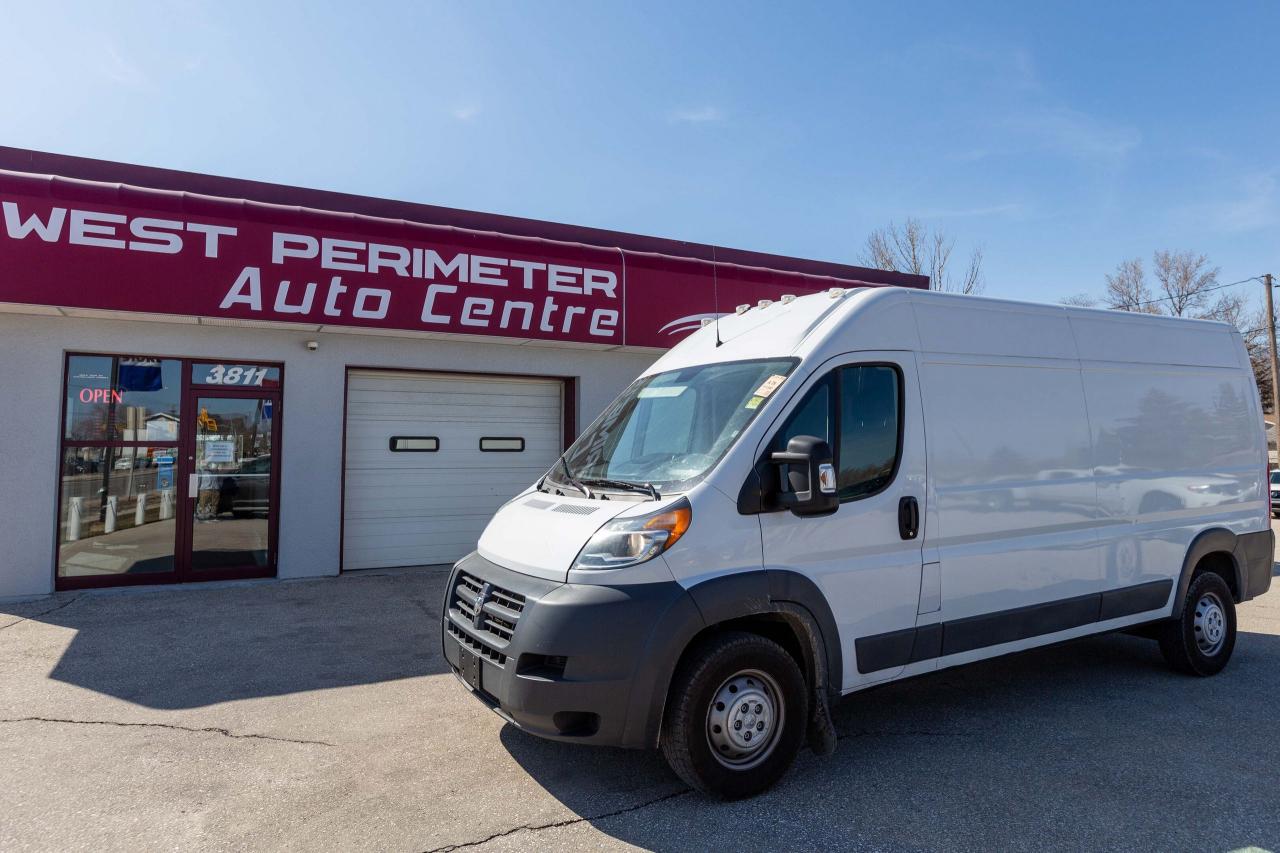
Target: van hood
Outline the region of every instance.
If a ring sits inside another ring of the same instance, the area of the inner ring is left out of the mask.
[[[605,501],[551,495],[536,491],[531,491],[512,500],[498,510],[480,537],[477,551],[486,559],[517,572],[565,583],[572,564],[587,541],[600,527],[636,504],[629,501]]]

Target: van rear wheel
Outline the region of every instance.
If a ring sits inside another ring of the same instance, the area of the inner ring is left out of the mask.
[[[1236,617],[1231,590],[1221,576],[1210,572],[1205,572],[1196,577],[1190,585],[1180,611],[1173,620],[1163,624],[1159,638],[1160,648],[1166,660],[1174,669],[1197,676],[1209,676],[1220,672],[1227,664],[1233,652],[1236,638]]]
[[[668,763],[681,779],[699,791],[733,800],[765,791],[787,771],[803,741],[808,713],[808,699],[804,679],[796,662],[780,645],[766,638],[742,631],[713,636],[688,652],[674,678],[661,734],[661,748]]]

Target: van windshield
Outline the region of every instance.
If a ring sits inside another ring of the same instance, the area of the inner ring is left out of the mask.
[[[685,368],[644,377],[627,388],[570,448],[548,475],[554,481],[570,480],[598,488],[631,484],[651,485],[659,489],[678,491],[693,484],[715,465],[797,364],[794,358],[720,363]]]

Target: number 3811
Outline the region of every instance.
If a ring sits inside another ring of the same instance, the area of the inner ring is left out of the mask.
[[[219,364],[213,366],[209,371],[206,380],[208,384],[223,385],[259,386],[263,384],[268,372],[268,368],[259,368],[235,366],[229,367]]]

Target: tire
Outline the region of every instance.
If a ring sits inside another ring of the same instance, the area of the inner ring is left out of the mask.
[[[662,752],[674,772],[693,789],[726,799],[742,799],[767,790],[787,771],[804,739],[808,717],[808,695],[804,678],[795,660],[777,643],[756,634],[733,632],[711,637],[692,648],[681,663],[673,679],[660,739]]]
[[[1178,671],[1197,676],[1205,677],[1217,674],[1226,666],[1233,652],[1236,639],[1236,618],[1234,602],[1230,589],[1222,577],[1209,571],[1194,577],[1176,617],[1163,625],[1158,644],[1168,664]]]

